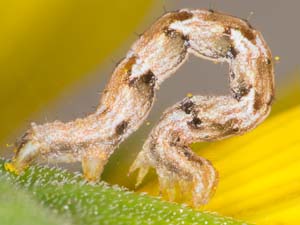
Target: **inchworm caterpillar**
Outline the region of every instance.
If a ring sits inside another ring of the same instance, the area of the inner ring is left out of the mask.
[[[183,9],[178,11],[167,13],[160,18],[147,30],[140,37],[133,45],[127,55],[116,67],[109,82],[104,91],[96,111],[87,117],[66,123],[58,121],[41,125],[32,124],[30,128],[17,144],[17,152],[11,163],[6,165],[11,170],[21,172],[34,160],[38,157],[48,162],[70,162],[81,161],[85,178],[90,181],[98,180],[108,159],[118,145],[142,124],[152,107],[155,97],[155,91],[163,81],[176,71],[187,59],[190,53],[215,62],[227,62],[229,66],[229,75],[231,96],[191,96],[187,97],[177,104],[166,110],[159,122],[149,136],[137,158],[130,169],[130,173],[139,168],[137,183],[140,183],[150,167],[154,167],[158,175],[161,189],[171,193],[175,186],[180,188],[183,192],[188,193],[194,205],[204,204],[208,201],[216,186],[218,178],[217,173],[209,161],[193,153],[189,146],[192,142],[213,141],[222,139],[235,135],[240,135],[252,129],[265,119],[270,112],[274,91],[274,84],[273,65],[271,53],[260,32],[254,29],[245,21],[238,18],[212,11]]]

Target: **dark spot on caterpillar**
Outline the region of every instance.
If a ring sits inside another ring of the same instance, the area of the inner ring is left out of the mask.
[[[233,92],[233,98],[239,101],[240,101],[241,97],[242,97],[239,93]]]
[[[191,151],[188,147],[184,146],[182,149],[184,155],[189,161],[193,161],[199,163],[199,165],[203,165],[203,162],[201,158],[191,152]]]
[[[235,134],[239,132],[239,128],[236,127],[232,128],[234,127],[229,127],[225,129],[224,128],[225,132],[222,134],[225,136]]]
[[[176,12],[172,14],[172,18],[173,20],[182,21],[189,19],[193,17],[193,14],[189,12],[185,11],[179,11],[177,12]]]
[[[230,27],[226,27],[224,31],[224,34],[229,35],[231,35],[231,28]]]
[[[181,104],[180,107],[186,114],[190,114],[192,112],[194,105],[193,100],[192,102],[190,98],[185,98]]]
[[[232,71],[230,71],[230,78],[233,79],[235,78],[235,73]]]
[[[131,79],[129,79],[129,81],[128,85],[133,88],[137,91],[139,92],[140,97],[146,98],[152,102],[154,98],[155,92],[156,77],[151,70],[149,70],[144,74],[140,75],[139,77],[135,77]]]
[[[217,123],[213,123],[212,126],[213,127],[217,130],[221,132],[222,132],[223,136],[230,135],[235,133],[239,131],[239,128],[234,125],[238,123],[238,120],[236,119],[230,119],[223,124]]]
[[[212,9],[207,10],[211,13],[214,13],[216,11]]]
[[[268,58],[267,61],[267,65],[270,65],[272,63],[271,59]]]
[[[150,69],[146,74],[142,75],[141,79],[145,84],[149,84],[150,87],[154,87],[155,86],[156,78],[152,71]]]
[[[188,126],[193,127],[191,128],[197,129],[201,127],[199,126],[203,123],[202,122],[198,117],[193,117],[193,119],[192,120],[187,122]]]
[[[227,128],[227,129],[224,134],[225,135],[230,135],[235,134],[239,132],[239,128],[237,127],[232,127],[233,124],[231,122],[231,126]]]
[[[246,86],[242,86],[240,87],[239,87],[237,91],[236,91],[232,89],[231,90],[233,94],[233,98],[234,98],[239,101],[240,101],[241,98],[245,96],[250,92],[250,88],[244,87]]]
[[[239,128],[236,127],[231,129],[233,133],[234,132],[235,133],[239,131]]]
[[[128,126],[128,122],[126,121],[122,121],[121,123],[116,126],[115,131],[117,135],[121,135],[125,133],[125,131]]]
[[[232,46],[231,46],[228,51],[226,55],[227,58],[231,58],[232,59],[236,58],[236,57],[238,53],[236,49]]]
[[[152,155],[155,156],[156,154],[155,155],[156,151],[156,142],[152,139],[149,144],[149,149]]]
[[[255,93],[254,102],[253,107],[255,111],[259,110],[263,105],[263,102],[260,94],[256,92]]]
[[[167,27],[166,27],[162,29],[164,30],[163,31],[165,35],[173,39],[177,37],[179,36],[177,35],[181,35],[179,32],[173,29],[171,29]]]
[[[181,140],[179,136],[177,135],[179,134],[174,134],[174,137],[173,137],[171,142],[170,143],[171,146],[177,146],[178,144]]]
[[[173,162],[169,162],[165,161],[166,162],[162,162],[165,166],[166,168],[167,166],[168,170],[176,174],[182,174],[185,172],[183,171]]]
[[[139,81],[148,85],[151,87],[154,87],[155,86],[156,78],[152,71],[150,69],[148,72],[144,74],[139,77],[136,77],[130,80],[129,82],[129,86],[133,86]]]
[[[188,150],[184,149],[183,152],[186,158],[187,156],[188,160],[191,156],[191,154]]]
[[[133,86],[136,82],[138,80],[136,76],[135,78],[129,80],[129,86]]]
[[[252,30],[248,28],[241,27],[241,28],[240,30],[244,37],[245,37],[250,41],[255,44],[256,44],[255,40],[255,36]]]
[[[186,179],[191,180],[193,176],[193,175],[190,171],[185,169],[179,164],[175,162],[163,159],[160,162],[161,165],[167,168],[167,170],[178,175],[178,176],[183,177]]]
[[[163,32],[166,36],[172,38],[170,39],[174,39],[178,37],[179,37],[183,40],[185,41],[185,45],[188,46],[189,44],[189,36],[185,35],[184,35],[180,32],[170,28],[166,27],[164,29],[163,27]]]
[[[226,27],[228,27],[225,29],[225,33],[230,31],[230,29],[232,29],[239,30],[243,35],[245,37],[249,40],[253,42],[255,42],[255,36],[252,29],[249,25],[245,24],[238,24],[234,23],[234,19],[222,14],[218,13],[209,13],[205,18],[205,20],[210,21],[217,21],[221,23]]]
[[[190,47],[191,47],[190,42],[189,43],[190,39],[189,36],[183,36],[183,38],[185,42],[184,43],[184,47],[185,45],[186,49]]]

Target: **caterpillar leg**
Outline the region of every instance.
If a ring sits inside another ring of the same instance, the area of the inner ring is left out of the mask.
[[[246,99],[242,101],[238,101],[230,97],[206,97],[196,96],[191,98],[187,98],[165,112],[159,123],[153,130],[144,145],[142,150],[131,167],[130,172],[139,169],[137,184],[141,183],[149,168],[152,167],[156,169],[162,194],[172,201],[176,198],[180,197],[188,201],[193,205],[198,206],[207,203],[214,192],[218,181],[218,174],[212,165],[209,161],[195,154],[188,146],[194,142],[219,140],[234,135],[241,134],[253,128],[261,117],[268,114],[269,110],[267,106],[257,115],[251,109],[252,101]],[[251,100],[251,92],[249,97]]]
[[[187,146],[174,145],[168,142],[158,143],[151,138],[149,138],[130,169],[130,173],[139,168],[139,172],[137,180],[137,186],[141,183],[149,168],[153,166],[156,170],[158,176],[160,187],[160,193],[171,201],[180,200],[191,203],[193,205],[197,206],[205,204],[214,192],[218,181],[218,174],[217,172],[209,161],[197,155]]]
[[[99,180],[105,165],[107,163],[108,159],[111,154],[111,152],[103,150],[101,147],[97,146],[94,146],[90,147],[83,153],[81,162],[82,162],[83,175],[86,180],[89,181],[94,182]]]

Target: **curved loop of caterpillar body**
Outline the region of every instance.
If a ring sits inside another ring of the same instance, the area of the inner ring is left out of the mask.
[[[188,97],[167,110],[149,136],[137,158],[129,171],[139,170],[138,183],[140,183],[150,167],[155,168],[159,178],[161,190],[168,194],[169,198],[173,200],[175,187],[180,188],[182,195],[187,195],[194,205],[205,204],[215,189],[218,178],[217,173],[209,161],[196,155],[189,149],[189,144],[195,142],[220,140],[235,135],[242,134],[252,129],[265,119],[269,113],[274,93],[273,66],[271,54],[261,34],[246,22],[242,20],[231,16],[205,10],[192,10],[184,9],[179,11],[167,13],[159,19],[136,41],[127,55],[117,66],[113,73],[110,81],[104,91],[96,112],[86,117],[67,123],[57,121],[40,125],[33,124],[19,142],[17,152],[10,167],[19,173],[36,158],[50,162],[69,162],[82,161],[84,176],[87,180],[98,180],[109,157],[118,145],[142,124],[152,107],[155,97],[155,91],[163,81],[176,71],[184,62],[190,53],[215,62],[227,62],[229,66],[229,72],[231,96],[200,96]]]

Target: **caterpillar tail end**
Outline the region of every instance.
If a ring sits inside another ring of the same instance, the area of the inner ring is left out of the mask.
[[[188,156],[184,155],[184,151],[180,147],[176,150],[170,146],[162,152],[155,148],[151,152],[146,145],[143,150],[139,154],[129,170],[129,174],[139,169],[137,178],[136,187],[140,185],[147,173],[150,167],[154,168],[158,177],[160,195],[166,200],[174,202],[182,202],[197,208],[207,204],[210,199],[215,192],[218,181],[218,173],[209,161],[199,156],[198,156],[189,149],[187,154],[187,150],[185,147],[185,151]],[[150,156],[154,152],[161,155],[157,159]],[[168,157],[172,158],[171,163]]]

